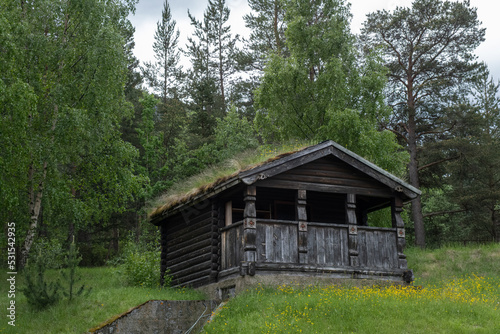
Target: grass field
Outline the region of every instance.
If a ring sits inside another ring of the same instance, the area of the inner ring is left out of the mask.
[[[23,294],[17,291],[16,296],[16,318],[15,327],[8,325],[6,306],[8,302],[6,290],[3,283],[0,298],[3,311],[0,326],[0,333],[55,333],[59,334],[72,333],[83,333],[114,316],[125,312],[131,308],[152,299],[173,300],[203,299],[205,297],[192,289],[154,289],[124,286],[123,282],[113,268],[99,267],[101,268],[80,268],[81,282],[93,288],[87,296],[81,296],[74,298],[71,302],[66,299],[43,311],[35,311],[30,309]],[[16,285],[18,289],[23,285],[22,275],[18,275]],[[4,272],[1,277],[2,282],[7,282]],[[58,274],[53,271],[48,273],[49,277]]]
[[[500,333],[500,244],[471,247],[449,247],[428,251],[410,249],[406,251],[410,268],[414,269],[416,280],[413,287],[365,287],[311,286],[299,289],[288,286],[282,286],[277,288],[259,287],[231,299],[204,329],[208,333],[459,333]],[[72,301],[64,300],[54,306],[39,312],[30,309],[22,293],[16,291],[16,328],[7,325],[7,284],[1,284],[0,303],[4,314],[0,323],[0,333],[83,333],[112,317],[151,299],[165,299],[178,300],[204,298],[193,290],[154,289],[126,287],[113,268],[80,268],[81,280],[93,289],[88,296],[80,296]],[[23,285],[22,277],[18,274],[16,285],[17,289]],[[5,269],[0,276],[1,281],[6,283]]]
[[[451,247],[430,251],[411,249],[407,250],[409,266],[415,270],[416,281],[414,287],[367,287],[363,288],[330,286],[324,287],[312,286],[301,289],[284,286],[274,289],[259,287],[230,300],[205,329],[206,333],[493,333],[500,333],[500,244],[475,247]]]

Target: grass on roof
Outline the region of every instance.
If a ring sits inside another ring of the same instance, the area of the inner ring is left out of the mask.
[[[301,150],[314,144],[309,141],[294,141],[284,144],[259,146],[257,149],[245,151],[221,163],[207,168],[198,174],[176,183],[164,194],[153,200],[147,207],[148,216],[151,218],[178,204],[188,201],[191,198],[210,189],[220,183],[238,174],[239,172],[253,168],[266,162],[271,161],[285,154],[290,154]]]

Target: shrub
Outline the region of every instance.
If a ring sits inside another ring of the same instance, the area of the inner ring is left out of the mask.
[[[138,246],[130,241],[126,246],[123,258],[123,263],[119,271],[123,276],[127,284],[134,286],[153,287],[160,287],[160,254],[159,250],[153,249],[145,249],[146,247]],[[166,276],[165,281],[165,285],[169,285],[170,281]]]
[[[57,269],[61,268],[64,263],[64,251],[62,245],[60,241],[56,239],[51,239],[39,238],[36,242],[32,250],[34,254],[43,254],[43,265],[48,269]],[[42,260],[41,256],[38,260]]]
[[[25,279],[25,286],[19,290],[26,296],[29,306],[38,311],[57,303],[61,298],[59,291],[61,287],[58,280],[52,281],[48,281],[45,276],[46,268],[46,264],[40,252],[39,254],[32,263],[27,266],[24,273]]]

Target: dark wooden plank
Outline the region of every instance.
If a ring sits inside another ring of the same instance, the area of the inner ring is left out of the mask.
[[[308,238],[307,242],[308,258],[308,263],[312,265],[313,265],[317,263],[317,251],[316,232],[318,228],[318,227],[310,223],[308,223]]]
[[[216,232],[210,232],[214,229],[212,228],[208,229],[203,233],[189,240],[187,240],[183,242],[179,242],[179,240],[178,239],[174,240],[167,244],[168,250],[170,252],[176,251],[189,245],[195,243],[212,238],[213,239],[218,237],[218,233]]]
[[[172,285],[172,287],[190,287],[194,288],[209,284],[210,282],[211,284],[210,278],[206,276],[199,278],[188,281],[181,284]]]
[[[296,226],[291,226],[289,225],[287,226],[289,238],[288,240],[289,244],[289,255],[288,262],[293,263],[299,263],[298,244],[298,230]]]
[[[274,262],[275,260],[275,250],[274,252],[275,242],[273,234],[273,226],[271,225],[266,225],[264,226],[265,230],[265,242],[266,248],[265,252],[266,256],[266,262]]]
[[[318,228],[316,231],[317,254],[317,263],[322,265],[326,263],[326,256],[325,251],[326,253],[325,246],[325,228]]]
[[[173,282],[177,285],[183,286],[182,285],[199,278],[205,277],[209,282],[210,278],[210,275],[212,271],[209,267],[208,269],[203,270],[184,276],[181,277],[173,276]]]
[[[263,180],[256,182],[257,186],[284,189],[304,189],[310,191],[324,192],[339,193],[345,194],[350,193],[369,196],[378,197],[389,197],[393,194],[390,189],[383,189],[361,188],[346,186],[334,185],[314,184],[302,182],[279,180],[269,179],[271,180]]]
[[[199,231],[202,229],[207,227],[205,226],[215,226],[217,229],[217,221],[216,221],[211,217],[209,217],[204,220],[192,225],[187,225],[183,228],[174,233],[167,232],[167,239],[170,240],[178,239],[183,241],[186,240],[188,234],[191,233],[204,233]]]
[[[296,174],[290,172],[290,173],[278,175],[273,178],[275,180],[293,181],[298,182],[315,184],[332,185],[346,186],[363,188],[386,189],[387,187],[380,183],[374,180],[363,180],[352,178],[341,178],[311,176]]]
[[[180,279],[183,277],[198,273],[204,271],[207,269],[213,270],[211,261],[206,261],[201,263],[181,269],[182,270],[172,271],[168,273],[172,275],[172,276],[178,278],[176,279]]]
[[[181,216],[175,221],[170,221],[170,217],[167,226],[167,230],[169,234],[174,234],[174,235],[180,231],[184,230],[184,229],[198,224],[207,220],[208,219],[212,218],[212,210],[209,208],[207,208],[206,211],[202,212],[195,216],[190,216],[190,219],[185,219]]]
[[[216,251],[216,247],[212,245],[207,246],[188,253],[182,256],[177,256],[179,257],[172,258],[167,262],[168,266],[172,266],[178,263],[189,260],[192,258],[205,254],[212,254]]]
[[[170,264],[167,263],[167,267],[172,273],[176,273],[183,270],[190,268],[201,263],[212,262],[215,255],[211,252],[196,256],[194,256],[187,260],[178,263],[174,265]]]
[[[207,246],[217,246],[217,241],[210,238],[194,244],[192,244],[187,246],[174,252],[168,252],[167,255],[167,259],[170,260],[179,257]]]
[[[223,237],[222,241],[223,245],[223,251],[221,254],[221,266],[222,270],[224,270],[232,267],[239,266],[241,260],[242,252],[242,225],[237,228],[228,230],[222,232]]]

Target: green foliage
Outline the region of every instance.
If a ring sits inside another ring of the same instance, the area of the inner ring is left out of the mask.
[[[73,217],[71,224],[78,232],[93,224],[106,224],[113,213],[121,212],[140,190],[142,180],[134,174],[134,163],[137,156],[136,149],[121,139],[120,122],[132,113],[131,105],[125,102],[124,87],[127,76],[128,57],[124,45],[131,28],[127,16],[134,6],[135,1],[56,1],[15,2],[1,0],[0,43],[2,50],[0,57],[0,70],[2,74],[0,81],[0,166],[1,176],[0,205],[6,209],[1,212],[1,221],[16,221],[19,241],[22,245],[20,263],[24,263],[28,256],[32,243],[36,238],[40,211],[51,228],[68,226],[68,217]]]
[[[180,94],[178,88],[181,75],[181,69],[179,65],[180,56],[178,46],[178,40],[180,33],[176,26],[176,22],[172,17],[168,0],[165,0],[161,20],[157,22],[157,27],[155,33],[153,47],[155,62],[146,62],[144,67],[142,68],[144,75],[150,86],[161,98],[164,104],[168,98],[176,97]]]
[[[36,254],[43,254],[43,261],[47,269],[57,269],[61,268],[64,264],[64,253],[63,247],[59,240],[54,238],[55,239],[38,238],[34,246],[33,253]]]
[[[63,280],[68,284],[67,290],[63,291],[64,296],[68,297],[71,302],[74,296],[79,296],[83,294],[85,290],[85,285],[81,285],[76,291],[75,288],[75,284],[82,279],[77,273],[78,266],[82,259],[82,258],[74,242],[74,240],[70,245],[65,262],[66,269],[61,272]],[[91,289],[86,289],[86,294],[90,293]]]
[[[200,171],[195,169],[194,174],[172,185],[167,192],[148,203],[147,211],[150,213],[159,206],[163,205],[168,201],[173,200],[182,196],[187,193],[200,187],[205,186],[221,178],[226,177],[256,165],[273,158],[281,154],[302,149],[313,144],[313,142],[295,140],[279,144],[270,144],[258,146],[256,149],[247,149],[244,151],[230,155],[230,159],[205,167]],[[224,151],[213,151],[212,158],[215,154],[224,155]],[[205,149],[212,147],[207,145]]]
[[[25,280],[25,286],[21,290],[27,298],[29,304],[36,310],[40,311],[59,302],[64,295],[70,302],[75,297],[90,293],[91,289],[86,289],[84,285],[76,288],[76,284],[81,280],[81,276],[77,272],[78,266],[82,258],[74,242],[71,243],[68,252],[63,252],[60,244],[56,241],[48,242],[42,238],[42,242],[35,246],[38,255],[29,259],[32,260],[26,269],[24,274]],[[61,267],[65,267],[59,271],[60,275],[52,275],[51,279],[46,278],[47,269],[56,269]]]
[[[19,289],[25,295],[29,307],[37,311],[40,311],[57,303],[60,301],[61,297],[60,293],[61,287],[59,280],[49,279],[46,278],[46,264],[42,254],[41,252],[25,269],[24,276],[25,282],[24,286]]]
[[[368,14],[360,38],[365,50],[369,52],[380,51],[383,62],[389,71],[386,93],[386,100],[392,107],[391,116],[381,119],[383,127],[389,129],[398,136],[400,143],[406,146],[410,157],[408,165],[409,183],[416,187],[424,185],[420,178],[427,168],[443,161],[440,157],[439,145],[433,145],[453,136],[451,132],[457,122],[449,107],[456,102],[456,97],[467,91],[467,85],[473,81],[476,71],[480,66],[475,60],[474,51],[484,39],[485,29],[480,27],[476,8],[470,6],[470,1],[416,0],[408,7],[398,7],[393,11],[381,10]],[[421,200],[418,198],[412,202],[412,214],[415,230],[416,243],[421,247],[425,246],[425,231]],[[425,157],[432,157],[437,158],[426,162]]]
[[[128,285],[133,286],[141,287],[156,288],[160,286],[160,251],[155,247],[142,246],[132,242],[129,242],[125,248],[123,258],[123,264],[119,267],[119,271]],[[164,286],[169,286],[170,282],[170,277],[166,274]]]
[[[257,111],[255,122],[257,128],[267,141],[278,141],[297,138],[319,141],[331,139],[387,169],[399,173],[407,157],[399,148],[392,133],[378,131],[378,121],[389,113],[385,104],[383,91],[386,81],[385,77],[386,71],[381,64],[380,57],[376,54],[370,54],[363,58],[358,55],[354,47],[355,39],[349,30],[349,6],[342,1],[331,1],[312,3],[305,1],[286,1],[286,45],[290,52],[289,57],[274,53],[267,62],[263,78],[255,96]]]
[[[68,333],[86,333],[92,328],[149,300],[198,300],[207,299],[204,295],[193,289],[152,288],[124,286],[121,276],[117,273],[115,268],[106,267],[80,268],[79,273],[84,281],[93,288],[91,294],[84,294],[71,302],[63,300],[49,308],[34,312],[29,306],[28,301],[23,294],[16,294],[16,327],[9,326],[4,321],[0,327],[1,333],[24,334],[38,333],[43,334]],[[54,279],[59,276],[59,270],[46,270],[46,280]],[[8,305],[9,301],[7,293],[1,293],[0,298],[0,305]],[[18,274],[16,281],[19,287],[25,284],[25,278]],[[5,282],[8,277],[5,270],[0,272],[0,281]]]

